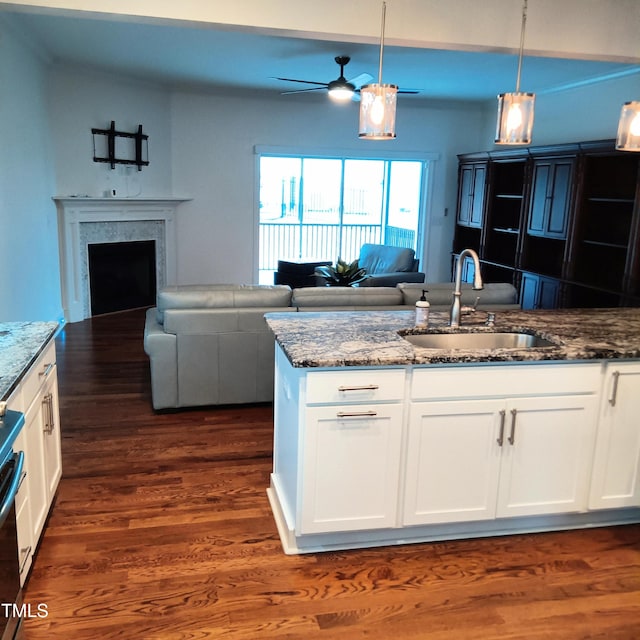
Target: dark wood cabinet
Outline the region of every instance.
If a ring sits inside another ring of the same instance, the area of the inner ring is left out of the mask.
[[[621,153],[614,156],[596,153],[589,154],[582,158],[582,168],[578,193],[580,216],[576,218],[573,233],[574,238],[571,254],[571,266],[569,276],[571,280],[582,285],[611,294],[618,294],[621,304],[633,303],[640,293],[638,288],[639,268],[638,260],[639,244],[640,191],[639,182],[640,159],[636,153]]]
[[[457,216],[457,220],[459,224],[466,226],[478,228],[482,228],[487,162],[476,162],[460,165],[459,182],[459,204]]]
[[[490,181],[488,187],[488,193],[483,243],[483,255],[485,260],[497,266],[512,268],[512,272],[508,274],[509,281],[513,281],[518,263],[518,257],[520,249],[520,235],[525,213],[524,204],[527,191],[528,173],[527,161],[524,156],[505,159],[497,159],[491,163],[489,170]]]
[[[532,183],[530,204],[527,229],[527,233],[538,236],[562,239],[566,239],[571,193],[572,180],[574,173],[574,160],[570,158],[561,159],[539,159],[533,160]]]
[[[523,309],[551,309],[559,307],[560,281],[555,279],[549,278],[532,273],[526,272],[522,272],[521,279],[519,303]]]
[[[640,306],[640,154],[616,152],[613,141],[596,141],[544,147],[534,147],[459,156],[460,166],[459,177],[469,175],[465,187],[460,186],[458,210],[468,222],[457,224],[453,247],[454,255],[467,247],[474,248],[480,255],[485,281],[509,281],[519,287],[521,306],[528,308],[619,306]],[[463,201],[462,193],[468,194],[480,155],[488,156],[483,165],[486,180],[480,226],[469,233],[473,195]]]

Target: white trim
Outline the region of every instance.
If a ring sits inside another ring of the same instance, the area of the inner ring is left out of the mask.
[[[384,143],[378,145],[369,147],[365,149],[339,149],[333,148],[329,149],[263,145],[255,145],[254,154],[258,156],[266,155],[275,156],[287,156],[304,157],[362,159],[379,160],[407,160],[431,162],[441,159],[441,154],[436,152],[406,151],[399,151],[388,148],[384,149]],[[369,140],[368,144],[373,144]]]
[[[254,152],[255,159],[254,168],[254,230],[252,238],[254,244],[253,257],[253,279],[257,282],[259,278],[259,248],[260,210],[259,206],[260,188],[260,158],[266,156],[280,157],[285,155],[297,158],[348,159],[360,159],[383,161],[410,161],[422,163],[422,175],[418,222],[416,232],[416,257],[419,259],[422,271],[426,270],[427,262],[426,258],[429,251],[429,240],[426,236],[426,230],[430,228],[432,213],[431,207],[434,185],[434,176],[437,164],[442,155],[436,152],[400,151],[389,149],[383,153],[373,154],[355,149],[331,149],[307,148],[272,145],[254,145]],[[385,145],[376,145],[376,149],[382,149]]]
[[[158,288],[167,284],[175,284],[177,276],[177,245],[175,223],[175,215],[178,205],[186,200],[181,198],[146,198],[142,199],[54,197],[58,213],[58,233],[60,249],[61,284],[64,312],[67,322],[76,322],[90,317],[90,295],[88,277],[88,243],[93,242],[140,240],[156,240],[156,278]]]

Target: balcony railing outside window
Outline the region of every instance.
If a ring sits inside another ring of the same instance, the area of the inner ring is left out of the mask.
[[[361,160],[345,158],[314,158],[283,156],[263,156],[260,160],[259,282],[270,285],[279,259],[311,261],[344,259],[351,262],[359,256],[361,246],[366,243],[383,244],[417,249],[417,236],[423,180],[423,163],[415,161],[381,160]]]

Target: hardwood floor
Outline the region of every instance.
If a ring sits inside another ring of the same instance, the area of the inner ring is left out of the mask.
[[[271,467],[272,411],[270,406],[230,407],[156,414],[151,410],[147,359],[142,349],[143,313],[138,311],[100,317],[68,326],[57,340],[63,441],[63,476],[56,501],[24,597],[33,609],[45,602],[49,616],[25,620],[26,640],[174,639],[283,640],[425,639],[429,640],[554,639],[637,640],[640,636],[640,525],[579,531],[424,544],[367,550],[296,556],[283,555],[265,492]]]

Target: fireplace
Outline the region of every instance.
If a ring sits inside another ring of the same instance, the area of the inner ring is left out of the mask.
[[[175,217],[179,204],[185,202],[185,198],[78,198],[56,197],[55,201],[57,206],[62,282],[62,294],[65,318],[69,322],[76,322],[97,314],[155,304],[155,290],[176,283],[176,246]],[[104,288],[104,298],[118,298],[112,293],[118,289],[122,300],[93,301],[96,288]],[[110,265],[100,267],[93,275],[91,261],[110,260]],[[147,290],[144,295],[129,290],[134,282],[143,284]],[[145,258],[133,257],[132,252],[137,252],[144,247]],[[110,257],[102,255],[113,251],[122,253]],[[102,282],[93,282],[96,277]]]
[[[154,305],[156,297],[156,259],[155,240],[140,240],[140,241],[88,244],[88,261],[91,316]]]

